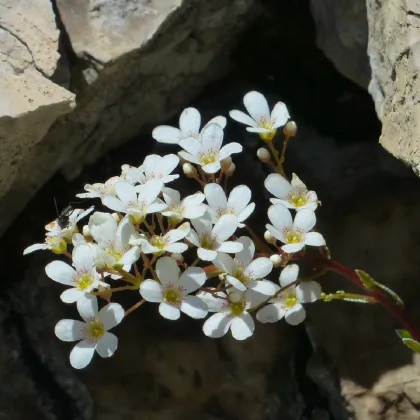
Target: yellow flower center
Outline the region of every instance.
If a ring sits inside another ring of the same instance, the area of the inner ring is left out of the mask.
[[[182,299],[182,295],[179,289],[171,288],[169,288],[165,291],[164,296],[165,301],[166,301],[173,304],[178,304],[180,303]]]
[[[116,260],[114,261],[119,261],[122,257],[123,256],[120,252],[116,251],[113,249],[107,248],[106,250],[107,254],[114,258]]]
[[[76,282],[77,286],[80,290],[85,290],[89,288],[93,283],[94,281],[92,277],[88,273],[84,273]]]
[[[307,200],[306,197],[298,194],[294,194],[290,197],[289,201],[295,205],[296,207],[300,207],[307,204]]]
[[[285,305],[290,308],[294,307],[297,303],[297,298],[295,294],[290,294],[292,295],[287,296],[284,300]]]
[[[230,304],[231,314],[234,316],[239,316],[244,312],[245,308],[245,303],[241,301],[240,302],[232,303]]]
[[[259,133],[259,136],[263,141],[268,142],[272,141],[276,135],[277,129],[272,127],[272,122],[270,121],[264,120],[260,122],[259,126],[260,128],[264,128],[271,131],[264,133]]]
[[[87,333],[90,339],[97,341],[104,335],[105,330],[103,324],[97,320],[95,320],[87,324]]]
[[[247,276],[244,272],[242,268],[238,267],[234,272],[233,276],[241,282],[242,284],[247,285],[249,282],[249,276]]]
[[[211,250],[214,248],[214,244],[212,238],[209,236],[205,236],[204,238],[203,236],[201,243],[201,247],[205,249]]]
[[[135,225],[140,225],[145,220],[146,216],[146,214],[141,214],[143,215],[137,214],[130,214],[129,217],[131,222]]]
[[[161,236],[156,235],[150,239],[150,244],[155,247],[160,249],[164,249],[166,243]]]
[[[301,232],[295,231],[290,231],[286,233],[285,237],[286,241],[288,244],[292,244],[301,243],[303,234]]]
[[[214,152],[210,152],[207,154],[202,156],[200,160],[202,165],[203,166],[204,166],[208,164],[216,162],[217,158],[216,154]]]

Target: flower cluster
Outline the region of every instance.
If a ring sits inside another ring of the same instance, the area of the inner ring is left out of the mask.
[[[152,135],[156,141],[180,146],[178,155],[149,155],[139,167],[123,165],[120,174],[101,184],[85,185],[85,192],[76,196],[99,200],[109,212],[95,211],[93,206],[86,210],[74,209],[47,225],[45,242],[27,247],[24,254],[37,250],[49,250],[63,258],[47,264],[45,271],[49,278],[67,287],[60,296],[67,305],[75,302],[82,321],[66,319],[59,321],[55,328],[56,337],[64,341],[79,341],[70,353],[70,364],[76,368],[83,368],[90,362],[95,350],[102,357],[110,357],[117,350],[118,340],[109,330],[119,324],[126,316],[146,303],[157,304],[156,309],[162,317],[172,321],[184,316],[203,320],[203,331],[206,336],[216,338],[231,332],[234,339],[243,340],[254,334],[255,322],[270,323],[283,319],[292,326],[305,320],[304,304],[316,301],[321,295],[320,285],[311,278],[299,277],[299,265],[290,262],[299,260],[309,246],[324,249],[325,241],[322,235],[314,230],[316,222],[315,211],[319,204],[316,193],[308,190],[303,182],[294,174],[289,182],[282,167],[286,146],[281,156],[263,149],[264,160],[275,171],[265,179],[265,189],[274,196],[267,213],[270,224],[266,224],[265,241],[258,239],[247,223],[255,208],[250,187],[242,184],[227,190],[227,181],[236,169],[231,157],[243,150],[239,142],[223,143],[226,118],[218,115],[201,128],[201,116],[196,108],[187,108],[180,114],[179,127],[161,126],[154,129]],[[240,111],[231,111],[232,118],[249,126],[247,130],[258,135],[272,149],[278,128],[284,126],[285,143],[297,133],[284,103],[277,103],[271,113],[266,99],[259,92],[248,92],[243,100],[250,116]],[[196,193],[184,197],[173,185],[180,175],[175,172],[178,167],[198,188]],[[113,299],[124,291],[139,294],[138,302],[126,310]],[[98,311],[98,302],[104,302],[104,306]]]

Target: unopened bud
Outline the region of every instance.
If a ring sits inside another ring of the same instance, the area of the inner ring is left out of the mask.
[[[228,169],[228,170],[225,171],[226,176],[231,177],[233,174],[236,168],[236,166],[233,162]]]
[[[90,230],[88,225],[84,225],[82,229],[83,235],[85,237],[90,237]]]
[[[297,133],[297,125],[295,121],[288,121],[284,127],[283,132],[287,137],[295,137]]]
[[[175,260],[175,261],[182,262],[184,261],[184,258],[182,254],[180,253],[172,253],[171,256],[171,258]]]
[[[184,173],[187,178],[193,178],[197,177],[198,174],[196,168],[192,165],[189,163],[184,163],[182,167]]]
[[[232,165],[232,161],[231,157],[227,157],[221,161],[221,167],[223,171],[225,171],[229,170],[230,166]]]
[[[264,235],[264,239],[269,243],[274,244],[276,243],[276,239],[268,230],[266,231],[265,231]]]
[[[270,260],[272,261],[274,267],[279,267],[281,265],[282,261],[282,257],[278,254],[274,254],[270,256]]]
[[[257,151],[257,156],[261,162],[266,163],[270,162],[271,158],[271,156],[269,152],[266,148],[259,148]]]

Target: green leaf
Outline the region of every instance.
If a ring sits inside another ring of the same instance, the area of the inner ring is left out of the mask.
[[[411,334],[406,330],[401,329],[397,329],[399,330],[396,330],[397,335],[401,338],[404,345],[409,348],[413,351],[417,353],[420,353],[420,343],[412,338]]]
[[[395,330],[398,336],[402,339],[407,339],[407,338],[411,339],[412,337],[410,333],[406,330],[402,329],[398,329],[396,330]]]
[[[376,283],[371,276],[367,273],[365,271],[356,269],[355,271],[362,283],[365,288],[369,290],[374,288]]]

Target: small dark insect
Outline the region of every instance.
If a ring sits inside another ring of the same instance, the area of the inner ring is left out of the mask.
[[[76,209],[71,205],[69,205],[63,209],[58,215],[57,219],[56,219],[58,226],[62,229],[66,228],[68,226],[69,222],[69,218],[74,211]]]

